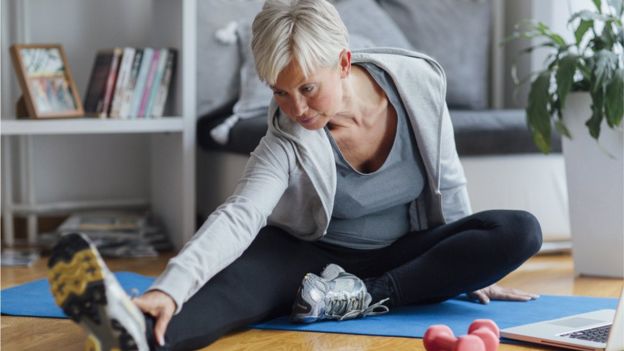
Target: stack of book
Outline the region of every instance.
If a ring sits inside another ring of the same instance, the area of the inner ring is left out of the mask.
[[[177,53],[176,49],[166,48],[162,49],[125,47],[99,51],[96,56],[84,101],[85,114],[102,118],[128,119],[143,118],[155,118],[162,117],[166,104],[175,69]]]
[[[108,257],[152,257],[158,255],[158,251],[171,250],[172,246],[165,232],[146,212],[121,211],[107,212],[96,211],[94,212],[77,213],[70,216],[57,228],[56,232],[39,236],[39,243],[42,247],[50,249],[64,235],[79,232],[88,236],[94,243],[102,255]]]

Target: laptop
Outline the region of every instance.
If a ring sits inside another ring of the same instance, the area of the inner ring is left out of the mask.
[[[561,349],[588,350],[623,351],[624,347],[624,289],[623,289],[616,310],[601,310],[550,320],[508,328],[501,330],[501,336],[509,339],[532,342],[556,347]]]

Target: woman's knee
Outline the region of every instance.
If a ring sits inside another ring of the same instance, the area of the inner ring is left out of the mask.
[[[542,232],[540,223],[534,215],[526,211],[520,210],[507,210],[505,214],[505,230],[512,238],[510,243],[514,249],[519,254],[528,258],[538,252],[542,244]]]

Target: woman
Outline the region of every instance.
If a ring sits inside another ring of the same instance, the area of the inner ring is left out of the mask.
[[[91,334],[90,342],[111,345],[138,345],[138,349],[191,349],[207,345],[228,331],[291,312],[295,322],[353,318],[386,311],[388,307],[437,302],[465,293],[484,303],[494,299],[530,300],[538,296],[494,285],[536,252],[541,244],[541,229],[534,216],[522,211],[489,211],[471,215],[463,171],[456,152],[452,128],[445,101],[446,85],[443,70],[436,62],[423,54],[397,49],[381,48],[352,53],[348,49],[348,33],[334,7],[325,0],[268,0],[254,21],[252,47],[259,76],[275,93],[268,116],[269,130],[252,155],[233,195],[212,214],[146,293],[133,301],[146,316],[146,326],[120,290],[92,247],[86,250],[97,265],[87,266],[97,273],[89,279],[106,292],[109,307],[100,313],[112,328],[96,328],[84,321]],[[51,277],[69,274],[56,268],[59,257],[82,257],[89,244],[79,234],[61,241],[51,264]],[[82,304],[75,308],[56,294],[57,300],[73,316],[84,316]],[[126,301],[115,310],[111,301]],[[84,292],[86,301],[97,301]]]

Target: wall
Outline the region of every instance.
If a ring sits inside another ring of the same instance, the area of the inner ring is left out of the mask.
[[[567,26],[567,22],[571,14],[582,9],[594,9],[593,0],[506,0],[504,5],[505,19],[505,36],[511,35],[515,25],[521,21],[529,18],[545,23],[556,33],[561,35],[571,43],[574,39],[573,33]],[[528,41],[518,41],[507,44],[504,54],[504,106],[510,108],[524,108],[528,94],[529,83],[516,90],[510,74],[512,63],[516,60],[518,67],[518,78],[526,77],[529,73],[541,68],[546,57],[546,52],[542,50],[534,51],[532,55],[525,55],[518,59],[517,55],[520,50],[531,45]],[[533,40],[533,45],[542,41],[538,40]]]

